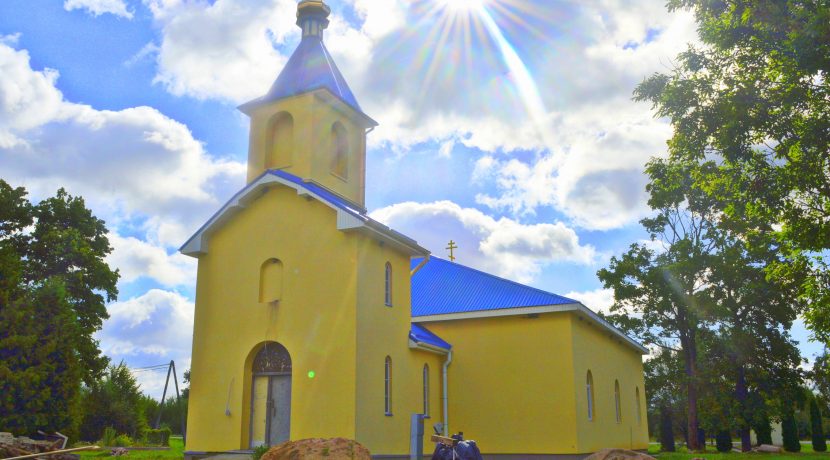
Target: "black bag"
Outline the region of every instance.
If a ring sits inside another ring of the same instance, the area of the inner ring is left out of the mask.
[[[462,435],[459,434],[451,436],[459,442],[454,446],[448,446],[442,443],[437,444],[431,460],[484,460],[474,440],[464,441]]]

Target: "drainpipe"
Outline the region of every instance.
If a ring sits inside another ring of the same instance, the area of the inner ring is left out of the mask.
[[[443,434],[446,438],[449,436],[448,421],[448,368],[452,361],[452,349],[448,353],[447,358],[443,365],[443,370],[442,374],[443,378]]]

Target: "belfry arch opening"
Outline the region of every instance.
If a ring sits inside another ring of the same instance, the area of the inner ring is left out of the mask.
[[[265,169],[279,169],[291,166],[293,162],[294,138],[294,120],[290,113],[284,111],[276,114],[269,119],[268,126],[266,144]]]

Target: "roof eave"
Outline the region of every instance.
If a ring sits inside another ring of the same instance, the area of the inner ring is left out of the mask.
[[[409,349],[415,349],[442,355],[446,355],[451,351],[448,349],[424,342],[413,340],[411,337],[409,340]]]
[[[277,98],[269,98],[267,95],[253,99],[238,106],[237,109],[250,117],[258,108],[278,101],[311,93],[315,93],[320,97],[328,102],[334,102],[342,112],[345,106],[359,119],[368,127],[375,127],[380,124],[363,112],[359,107],[355,107],[344,100],[339,96],[323,85],[322,87],[311,88],[295,94]],[[326,97],[321,97],[321,93],[326,95]]]

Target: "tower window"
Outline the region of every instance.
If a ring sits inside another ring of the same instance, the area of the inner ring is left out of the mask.
[[[339,122],[332,124],[331,134],[332,156],[332,165],[331,169],[333,174],[343,179],[348,179],[348,167],[349,145],[346,128]]]
[[[392,361],[390,356],[385,357],[385,415],[392,415],[392,397],[391,393],[392,389]]]
[[[266,144],[265,165],[266,169],[278,169],[287,167],[292,164],[292,157],[294,146],[294,121],[292,116],[287,112],[279,112],[270,119],[268,125]]]
[[[385,268],[385,305],[391,307],[392,305],[392,268],[391,264],[387,261]]]
[[[588,419],[589,421],[593,420],[594,414],[594,403],[593,384],[593,380],[591,371],[589,370],[587,373],[586,383],[587,403]]]

